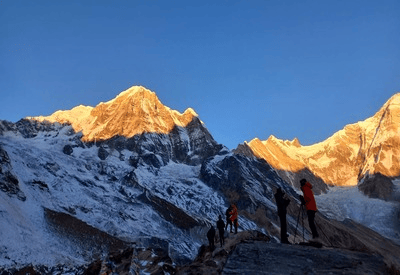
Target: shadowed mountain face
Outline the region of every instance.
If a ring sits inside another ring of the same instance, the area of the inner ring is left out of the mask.
[[[284,141],[271,136],[266,142],[255,139],[241,146],[248,146],[253,154],[258,157],[264,159],[276,169],[285,173],[293,174],[306,169],[326,184],[342,186],[355,186],[365,175],[380,174],[389,178],[394,178],[400,175],[400,121],[400,94],[396,94],[372,117],[354,124],[348,125],[323,142],[308,146],[302,146],[297,139],[290,141]]]
[[[87,270],[88,265],[95,270],[111,266],[107,262],[123,263],[139,273],[158,270],[162,267],[172,271],[189,266],[198,259],[208,260],[203,245],[207,243],[206,232],[231,203],[235,203],[239,210],[239,232],[252,235],[251,241],[267,240],[276,243],[279,238],[279,224],[274,197],[277,188],[281,187],[291,200],[288,210],[288,233],[292,242],[296,232],[304,232],[305,238],[311,238],[305,221],[296,224],[300,208],[296,191],[288,182],[300,176],[311,176],[313,171],[306,169],[291,173],[273,168],[271,163],[254,156],[249,145],[233,152],[216,142],[200,120],[190,108],[182,115],[161,104],[154,93],[140,87],[133,87],[112,100],[94,107],[77,107],[69,111],[62,111],[45,118],[24,119],[16,123],[0,121],[0,231],[2,235],[0,242],[0,266],[13,268],[33,264],[45,270],[80,270]],[[376,240],[397,253],[399,248],[390,241],[359,225],[331,221],[319,214],[317,218],[327,235],[321,238],[325,245],[333,244],[343,249],[366,250],[380,254],[384,258],[378,263],[400,267],[400,263],[384,249],[368,239]],[[321,179],[320,187],[314,187],[322,192],[328,187]],[[129,246],[122,254],[110,249]],[[159,260],[150,266],[144,262],[155,258]],[[221,251],[224,261],[229,261],[226,253]],[[256,250],[266,248],[255,243]],[[361,237],[356,231],[364,232]]]

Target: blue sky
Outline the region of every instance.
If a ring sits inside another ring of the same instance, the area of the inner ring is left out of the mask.
[[[231,148],[257,137],[265,141],[271,134],[283,139],[298,137],[303,146],[323,141],[344,126],[371,117],[394,94],[400,90],[400,1],[189,1],[39,1],[20,1],[0,0],[0,119],[14,122],[26,116],[48,115],[59,109],[69,109],[80,104],[93,106],[113,98],[122,91],[134,85],[141,85],[155,92],[164,104],[181,112],[192,106],[217,141]]]

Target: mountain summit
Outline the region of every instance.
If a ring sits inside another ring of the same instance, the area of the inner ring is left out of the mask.
[[[123,136],[129,138],[135,135],[145,133],[157,133],[168,134],[176,126],[186,127],[194,118],[198,116],[194,110],[189,108],[182,114],[163,105],[158,98],[155,93],[140,86],[134,86],[120,93],[116,98],[104,103],[102,102],[95,107],[86,106],[80,105],[70,110],[62,111],[58,111],[49,116],[28,117],[28,119],[43,121],[55,122],[71,124],[74,130],[83,134],[82,141],[93,141],[106,140],[116,136]]]
[[[372,117],[360,122],[346,126],[325,141],[309,146],[301,146],[297,139],[293,141],[285,141],[272,136],[263,142],[257,138],[245,144],[249,146],[256,156],[264,159],[277,170],[296,173],[302,170],[307,169],[328,184],[344,186],[355,186],[367,174],[381,174],[388,177],[396,177],[400,175],[400,161],[398,157],[400,153],[400,92],[389,99],[379,111]]]

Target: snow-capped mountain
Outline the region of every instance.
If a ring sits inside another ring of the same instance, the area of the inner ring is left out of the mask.
[[[259,203],[271,211],[275,207],[272,201],[273,187],[281,186],[285,188],[284,183],[268,165],[257,160],[235,155],[214,140],[193,110],[188,109],[183,115],[162,105],[154,93],[140,87],[133,87],[106,103],[102,103],[93,108],[80,106],[68,111],[60,111],[48,117],[28,118],[15,123],[0,120],[0,195],[1,266],[10,266],[17,264],[62,264],[83,263],[104,252],[109,247],[94,243],[84,232],[78,236],[68,230],[68,226],[59,221],[67,218],[80,228],[90,228],[82,232],[98,230],[95,235],[107,234],[109,238],[117,238],[126,244],[133,242],[151,246],[162,240],[168,240],[170,256],[177,262],[193,259],[205,238],[204,232],[231,203],[236,202],[241,210],[253,212]],[[242,216],[240,225],[242,229],[253,229],[264,230],[249,217]],[[295,194],[289,186],[288,192]],[[224,181],[224,188],[218,181]]]
[[[245,146],[235,152],[216,142],[193,110],[189,109],[182,114],[163,105],[154,93],[141,87],[132,87],[111,100],[94,107],[79,106],[71,110],[57,112],[50,116],[23,119],[15,123],[0,120],[0,266],[10,268],[31,264],[53,267],[53,274],[81,273],[77,268],[98,259],[105,259],[108,252],[116,248],[131,247],[138,253],[137,247],[163,248],[175,265],[189,262],[195,258],[200,247],[206,243],[206,232],[231,203],[237,204],[239,211],[239,230],[257,230],[267,235],[275,243],[279,237],[279,223],[273,194],[280,186],[292,201],[288,210],[288,230],[292,241],[296,231],[304,230],[305,237],[309,238],[310,234],[307,227],[297,222],[300,209],[296,190],[281,178],[273,164],[252,155]],[[387,251],[400,251],[394,244],[357,224],[332,221],[318,213],[318,222],[325,231],[324,241],[338,247],[374,251],[385,257],[385,262],[400,266],[400,261]],[[145,266],[145,262],[134,262],[137,268]],[[364,234],[356,233],[362,229]]]
[[[256,139],[242,145],[249,147],[256,156],[264,159],[289,180],[293,179],[293,175],[307,169],[316,177],[321,179],[325,184],[341,186],[355,186],[366,176],[379,174],[385,177],[393,178],[400,176],[400,93],[391,97],[374,116],[363,121],[348,125],[323,142],[308,146],[302,146],[298,140],[288,141],[281,140],[273,136],[264,141]]]
[[[159,100],[155,93],[140,86],[134,86],[127,90],[120,93],[116,98],[104,103],[102,102],[95,107],[85,106],[81,105],[66,111],[58,111],[49,116],[29,117],[28,119],[43,121],[65,123],[71,124],[75,132],[83,132],[82,142],[107,140],[116,136],[121,136],[130,138],[137,134],[148,133],[168,134],[177,126],[186,127],[194,118],[198,116],[193,109],[189,108],[182,114],[163,105]]]

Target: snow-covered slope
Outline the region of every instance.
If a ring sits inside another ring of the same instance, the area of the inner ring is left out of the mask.
[[[328,217],[337,220],[342,221],[346,219],[351,219],[372,229],[378,232],[384,236],[395,241],[400,245],[400,206],[398,202],[390,201],[386,201],[379,199],[369,198],[359,191],[357,187],[331,187],[327,193],[316,196],[316,199],[319,211]]]

